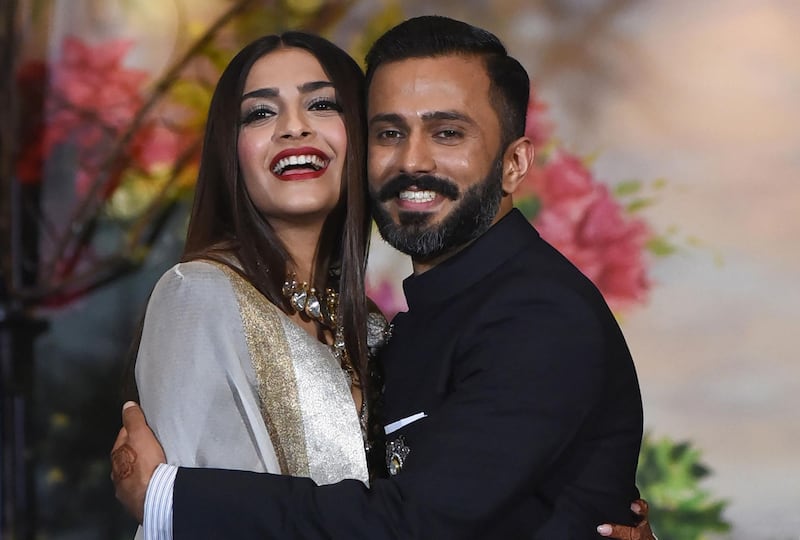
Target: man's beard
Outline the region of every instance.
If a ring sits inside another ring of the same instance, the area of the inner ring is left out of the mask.
[[[415,177],[399,175],[388,182],[377,193],[372,191],[373,214],[382,237],[396,249],[421,262],[433,260],[468,244],[488,230],[498,211],[503,194],[502,185],[502,160],[499,155],[488,175],[480,182],[472,186],[461,194],[456,184],[448,179],[427,175]],[[425,212],[399,211],[399,224],[395,222],[381,203],[396,197],[398,193],[412,185],[416,186],[421,190],[432,190],[458,203],[439,224],[427,225],[432,215]]]

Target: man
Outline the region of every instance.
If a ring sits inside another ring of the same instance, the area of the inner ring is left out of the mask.
[[[168,528],[171,492],[174,538],[593,538],[601,521],[633,522],[627,503],[638,495],[633,482],[642,431],[641,400],[634,367],[620,330],[598,291],[578,270],[543,240],[513,206],[512,195],[531,165],[534,150],[523,132],[529,90],[527,73],[492,33],[443,17],[420,17],[398,25],[378,40],[367,57],[369,176],[376,220],[386,241],[411,256],[415,274],[403,283],[410,311],[396,316],[392,338],[381,354],[386,383],[384,401],[389,479],[375,479],[369,488],[354,480],[318,487],[308,479],[233,471],[176,468],[158,464],[165,460],[136,407],[129,407],[113,456],[118,498],[140,518],[147,489],[146,529],[156,529],[160,511],[165,510],[163,525]],[[650,538],[649,533],[622,528],[628,538]]]

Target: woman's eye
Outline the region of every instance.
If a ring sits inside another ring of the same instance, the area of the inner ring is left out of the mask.
[[[309,106],[309,110],[316,111],[329,111],[342,112],[342,107],[335,100],[329,99],[319,99],[312,102]]]
[[[270,118],[276,114],[272,110],[266,107],[258,107],[246,111],[241,120],[241,124],[245,125],[262,120]]]

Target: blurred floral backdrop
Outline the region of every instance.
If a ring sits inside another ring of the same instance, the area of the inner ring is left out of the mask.
[[[776,104],[757,109],[761,96],[786,104],[800,83],[797,65],[799,10],[792,2],[683,1],[659,5],[634,0],[449,2],[342,0],[210,0],[205,2],[137,0],[22,0],[5,4],[3,39],[14,60],[5,64],[5,92],[15,105],[0,117],[3,129],[0,230],[3,318],[13,313],[39,328],[31,358],[17,358],[16,376],[30,374],[28,417],[36,538],[131,538],[134,526],[112,497],[107,456],[119,425],[119,380],[128,345],[153,283],[181,252],[205,115],[216,78],[233,53],[256,36],[294,27],[324,34],[361,59],[374,38],[404,17],[426,13],[450,15],[496,31],[534,77],[526,131],[538,148],[536,162],[516,202],[536,227],[597,284],[622,321],[640,371],[648,435],[641,457],[639,481],[661,540],[705,538],[796,538],[800,489],[784,480],[800,472],[793,450],[800,441],[800,426],[794,414],[800,377],[781,330],[800,319],[796,271],[800,266],[796,249],[787,251],[797,230],[798,185],[783,182],[800,172],[797,125],[789,125]],[[411,266],[375,234],[368,276],[369,293],[389,315],[406,308],[399,285]],[[771,198],[755,182],[768,177],[781,194]],[[760,478],[759,488],[739,480],[742,474]],[[751,38],[746,48],[731,36],[743,33]],[[755,72],[762,85],[748,82]]]

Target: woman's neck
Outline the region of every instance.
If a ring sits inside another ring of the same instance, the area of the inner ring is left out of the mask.
[[[287,270],[295,273],[298,281],[304,281],[311,282],[322,225],[299,226],[295,224],[273,224],[273,229],[288,251],[293,263]]]

